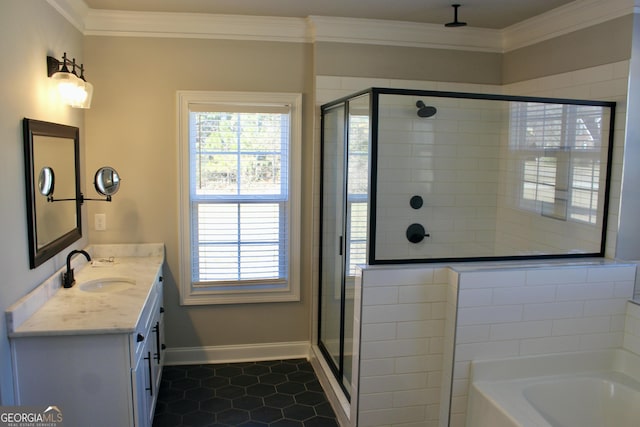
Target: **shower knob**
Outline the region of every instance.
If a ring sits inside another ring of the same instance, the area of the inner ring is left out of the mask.
[[[422,197],[418,195],[414,195],[410,200],[410,206],[414,209],[420,209],[423,205],[423,201]]]
[[[430,236],[422,225],[417,223],[415,223],[410,225],[407,229],[406,234],[407,239],[412,243],[418,243],[422,241],[426,237]]]

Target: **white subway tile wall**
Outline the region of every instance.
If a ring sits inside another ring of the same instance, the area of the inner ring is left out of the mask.
[[[380,98],[378,150],[376,222],[376,258],[385,260],[458,257],[471,256],[491,256],[495,254],[497,184],[498,180],[500,145],[504,128],[503,112],[505,105],[496,101],[382,94]],[[415,245],[405,238],[406,227],[412,223],[422,223],[431,233],[428,244]],[[416,105],[417,100],[437,109],[435,116],[430,118],[418,117]],[[410,209],[409,201],[414,194],[423,197],[426,203],[420,210]]]
[[[446,312],[452,312],[447,303],[449,289],[449,269],[445,267],[403,267],[397,268],[369,268],[362,270],[361,289],[357,290],[362,294],[358,423],[358,427],[403,425],[438,426],[439,421],[444,349]],[[449,343],[453,343],[453,333],[449,333]]]
[[[466,420],[466,408],[470,360],[487,359],[621,347],[623,343],[625,310],[628,299],[632,298],[636,269],[634,264],[620,264],[606,262],[601,265],[591,265],[529,268],[506,271],[494,270],[483,270],[471,272],[459,271],[459,300],[457,318],[457,333],[455,347],[454,380],[450,427],[464,427]]]
[[[640,303],[628,301],[626,309],[626,316],[624,326],[624,338],[623,347],[628,350],[636,354],[640,355]]]

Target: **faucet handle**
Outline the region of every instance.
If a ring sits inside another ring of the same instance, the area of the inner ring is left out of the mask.
[[[83,254],[88,261],[92,261],[89,253],[83,250],[73,250],[67,255],[66,262],[67,272],[63,274],[63,285],[65,288],[69,288],[73,286],[75,282],[74,273],[73,269],[71,267],[71,258],[76,254]]]
[[[70,288],[74,285],[75,281],[74,275],[74,271],[75,270],[71,269],[67,272],[63,274],[63,284],[64,288]]]

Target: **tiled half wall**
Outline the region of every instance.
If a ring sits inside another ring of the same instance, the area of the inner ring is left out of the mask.
[[[628,303],[635,311],[625,317],[628,300],[633,296],[636,265],[596,259],[567,263],[493,264],[410,266],[377,266],[364,268],[356,281],[361,301],[356,344],[360,353],[356,414],[358,427],[424,426],[431,427],[465,427],[470,360],[622,347],[624,342],[630,350],[640,351],[640,306]]]

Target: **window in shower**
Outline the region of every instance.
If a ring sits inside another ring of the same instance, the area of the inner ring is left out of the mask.
[[[299,242],[299,143],[300,96],[276,94],[185,92],[180,94],[182,177],[182,251],[184,269],[182,303],[220,303],[299,300],[298,266]]]
[[[349,247],[346,252],[347,258],[346,263],[349,277],[355,277],[357,265],[366,263],[367,212],[369,159],[369,122],[368,109],[359,111],[352,104],[349,119],[348,164],[347,214],[349,219],[347,223],[349,227],[347,231]]]
[[[510,143],[520,160],[521,182],[520,207],[556,219],[596,224],[598,220],[598,194],[600,187],[600,177],[602,145],[602,123],[605,112],[603,107],[532,102],[511,102],[510,107],[511,118],[510,125]]]

